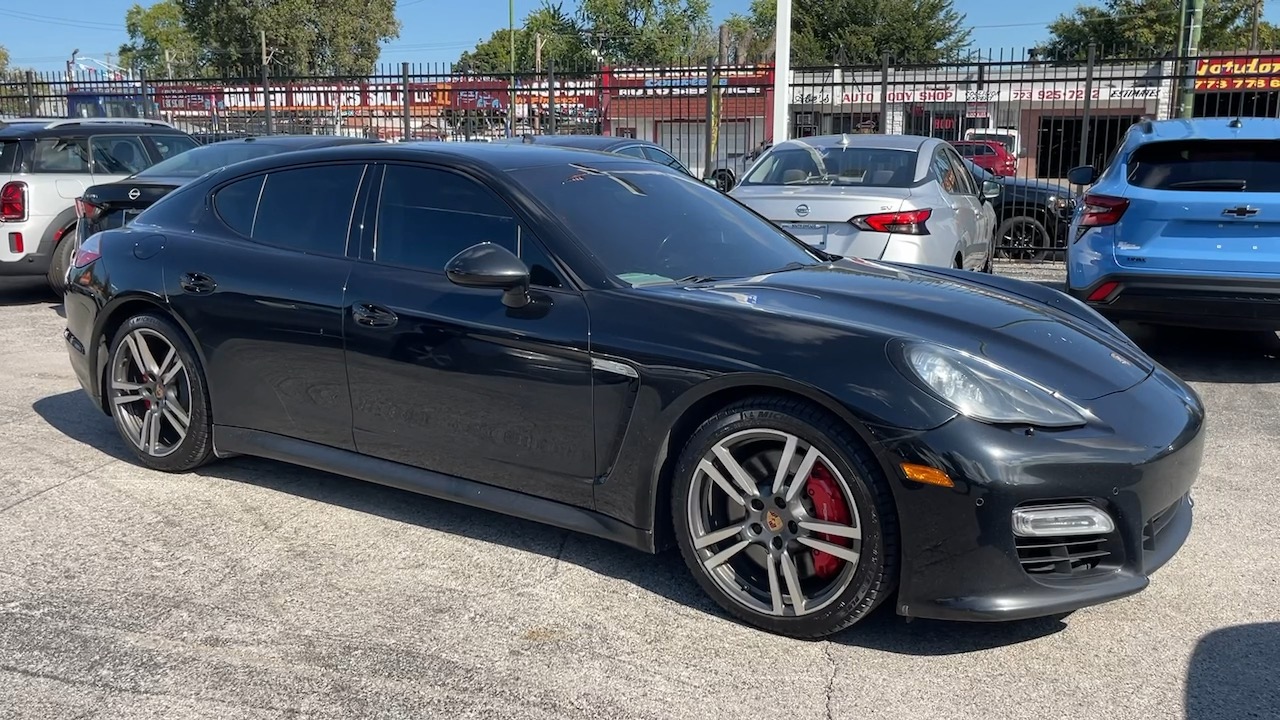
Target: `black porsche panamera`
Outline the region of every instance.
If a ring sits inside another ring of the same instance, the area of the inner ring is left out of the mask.
[[[711,187],[645,160],[572,149],[442,143],[328,148],[254,160],[217,170],[173,192],[124,227],[94,234],[78,251],[65,300],[68,351],[79,380],[144,466],[179,473],[236,453],[273,458],[554,524],[654,552],[676,545],[702,588],[733,615],[773,632],[815,638],[854,624],[888,599],[902,616],[998,621],[1059,613],[1137,593],[1186,540],[1193,520],[1190,492],[1202,459],[1204,410],[1196,394],[1090,309],[1056,290],[997,276],[830,257],[803,244]]]

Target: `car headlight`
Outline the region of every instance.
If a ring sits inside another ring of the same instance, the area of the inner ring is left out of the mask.
[[[1068,208],[1070,204],[1070,202],[1068,198],[1051,195],[1047,197],[1047,204],[1052,207],[1060,210]]]
[[[1085,420],[1081,411],[1055,393],[998,365],[959,350],[929,343],[910,343],[904,349],[906,364],[922,383],[944,403],[971,419],[994,424],[1022,424],[1047,427],[1065,427],[1083,425]]]

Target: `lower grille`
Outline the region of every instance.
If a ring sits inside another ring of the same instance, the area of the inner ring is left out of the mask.
[[[1030,575],[1045,578],[1078,578],[1110,572],[1114,566],[1112,545],[1112,539],[1105,535],[1084,535],[1077,536],[1016,538],[1017,552],[1024,571]]]

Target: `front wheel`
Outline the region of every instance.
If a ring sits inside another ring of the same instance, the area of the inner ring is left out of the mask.
[[[149,468],[167,472],[185,472],[205,464],[212,454],[212,423],[207,389],[198,357],[186,336],[171,320],[157,313],[145,313],[130,318],[118,329],[112,341],[103,390],[118,431],[139,461]]]
[[[846,424],[815,407],[793,399],[763,397],[737,403],[717,413],[703,424],[683,449],[672,491],[673,521],[681,554],[699,584],[722,608],[748,623],[775,633],[802,638],[819,638],[849,627],[873,611],[897,587],[897,520],[887,483],[867,448]]]
[[[1039,220],[1028,216],[1019,216],[1006,219],[995,232],[1001,247],[999,251],[1002,258],[1027,260],[1033,262],[1042,262],[1047,258],[1051,242],[1049,232]]]

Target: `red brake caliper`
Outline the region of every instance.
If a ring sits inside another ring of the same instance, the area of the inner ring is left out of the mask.
[[[820,464],[815,464],[806,481],[806,492],[812,501],[815,515],[819,520],[847,526],[852,522],[849,510],[830,471]],[[812,554],[816,574],[823,578],[830,578],[837,573],[843,560],[822,551],[814,550]],[[818,537],[825,541],[847,547],[851,542],[846,538],[819,533]]]

